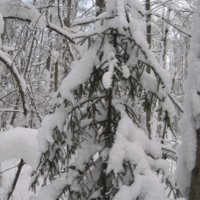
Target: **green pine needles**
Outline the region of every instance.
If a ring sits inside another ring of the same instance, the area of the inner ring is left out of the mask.
[[[174,193],[175,183],[173,176],[169,171],[167,161],[162,159],[162,151],[159,143],[149,139],[148,133],[140,128],[139,118],[135,108],[138,100],[142,101],[144,111],[155,107],[157,100],[160,100],[166,126],[170,126],[175,113],[174,105],[168,95],[170,84],[170,78],[167,71],[161,67],[148,47],[143,26],[143,21],[135,16],[139,16],[140,8],[135,0],[129,1],[113,1],[107,3],[107,11],[91,20],[95,21],[94,30],[76,34],[74,38],[79,45],[88,46],[83,57],[64,80],[57,94],[55,101],[56,112],[44,120],[38,136],[39,144],[43,153],[37,171],[33,173],[32,186],[35,190],[39,177],[43,177],[43,186],[52,182],[52,187],[56,190],[55,199],[82,200],[113,200],[123,199],[127,200],[140,199],[165,199],[165,193],[160,181],[155,172],[162,171],[164,179],[169,182]],[[151,67],[152,73],[148,75],[145,71],[147,66]],[[83,18],[82,24],[86,23]]]

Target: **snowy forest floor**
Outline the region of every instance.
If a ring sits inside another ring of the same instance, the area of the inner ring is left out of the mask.
[[[29,188],[29,184],[31,179],[30,174],[32,170],[32,169],[29,164],[25,164],[23,167],[19,178],[15,189],[11,198],[11,200],[25,200],[29,199],[30,196],[34,194],[34,192],[30,191]],[[16,159],[8,159],[10,160],[6,160],[1,163],[2,171],[2,172],[5,170],[9,170],[2,174],[2,187],[0,187],[0,200],[3,200],[4,195],[5,195],[7,190],[9,186],[12,182],[17,171],[17,165],[19,164],[20,160]]]

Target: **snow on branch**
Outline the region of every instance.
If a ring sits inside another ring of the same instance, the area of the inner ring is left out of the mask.
[[[87,194],[88,199],[98,198],[105,199],[136,199],[142,197],[142,199],[159,199],[165,200],[165,193],[161,183],[155,172],[159,170],[163,172],[163,180],[168,180],[173,188],[175,188],[175,181],[173,176],[169,171],[169,164],[166,160],[162,160],[162,149],[158,142],[150,140],[144,131],[137,126],[138,124],[134,117],[136,118],[132,107],[128,108],[128,104],[133,105],[135,93],[144,91],[153,96],[154,94],[162,101],[161,105],[164,111],[163,114],[169,112],[165,118],[169,117],[171,120],[175,113],[175,109],[173,104],[167,94],[171,88],[171,79],[170,75],[157,61],[154,54],[149,50],[149,46],[146,40],[145,30],[143,28],[143,22],[137,18],[137,1],[115,0],[109,0],[106,5],[107,9],[106,14],[103,20],[97,20],[94,25],[95,29],[75,34],[69,34],[68,36],[77,40],[77,44],[88,46],[84,53],[82,59],[74,66],[68,75],[63,81],[59,89],[55,103],[56,110],[54,114],[46,118],[43,122],[38,135],[39,147],[43,153],[41,157],[37,172],[35,172],[31,187],[36,188],[37,179],[42,175],[44,178],[44,184],[55,179],[61,175],[62,171],[69,170],[65,185],[66,189],[62,188],[61,195],[65,192],[69,193],[73,193],[72,199],[77,199],[81,196]],[[147,66],[151,66],[153,73],[148,74],[143,71]],[[130,3],[133,9],[129,10],[126,2]],[[81,23],[88,22],[88,19],[83,19]],[[75,160],[70,160],[75,153]],[[45,173],[48,167],[50,173]],[[167,125],[169,121],[164,119]],[[109,20],[105,18],[112,16]],[[152,100],[149,98],[147,104]],[[49,25],[54,27],[54,23]],[[63,164],[60,166],[58,161]],[[134,12],[129,14],[130,10]],[[65,151],[66,147],[67,155]]]
[[[87,81],[91,74],[93,70],[94,62],[95,64],[95,58],[94,60],[97,50],[98,52],[98,46],[97,46],[88,51],[84,57],[79,61],[79,64],[74,67],[67,77],[63,80],[62,85],[61,85],[59,90],[61,95],[63,99],[72,100],[70,101],[74,102],[74,98],[72,93],[70,92],[73,90],[79,85],[85,83],[83,82]]]
[[[199,170],[198,163],[199,158],[198,152],[199,148],[198,141],[199,141],[198,137],[200,128],[200,72],[200,42],[199,38],[200,30],[200,26],[199,22],[200,18],[200,1],[196,1],[196,9],[194,14],[192,30],[191,29],[192,36],[190,42],[191,46],[188,57],[188,78],[185,80],[183,89],[185,94],[184,99],[183,108],[184,106],[184,113],[179,123],[179,128],[182,134],[183,143],[179,146],[177,150],[179,154],[178,158],[177,171],[177,176],[181,186],[182,191],[186,197],[195,193],[194,190],[195,186],[197,189],[196,182],[194,187],[192,182],[189,190],[190,185],[190,176],[192,173],[192,178],[191,180],[195,180],[193,177],[197,177],[196,176],[195,170]],[[189,177],[187,183],[183,183],[185,176]],[[195,197],[192,198],[195,199]]]
[[[41,28],[39,29],[48,28],[56,32],[61,35],[67,39],[71,42],[73,43],[75,42],[71,39],[72,35],[65,30],[54,24],[46,20],[46,17],[41,13],[39,13],[36,7],[27,2],[16,2],[12,0],[2,0],[0,3],[0,12],[2,15],[4,19],[16,19],[24,21],[31,22],[35,25],[34,26]]]
[[[10,0],[1,0],[0,5],[0,13],[4,16],[2,17],[12,18],[16,18],[27,21],[32,21],[35,25],[37,22],[37,26],[40,28],[45,28],[46,26],[46,21],[45,17],[40,14],[34,6],[27,2],[21,2]]]
[[[175,182],[174,178],[172,174],[169,170],[169,165],[168,161],[161,159],[162,154],[161,147],[158,143],[149,139],[143,130],[137,127],[130,118],[126,114],[122,105],[117,105],[116,103],[115,107],[121,112],[121,119],[118,124],[115,141],[110,151],[108,164],[107,173],[110,173],[113,169],[116,178],[120,172],[124,172],[124,168],[123,165],[124,161],[129,161],[131,165],[135,166],[134,175],[134,183],[129,186],[123,185],[119,191],[114,198],[114,200],[119,200],[123,198],[130,200],[135,199],[141,194],[146,199],[163,199],[164,191],[160,182],[158,178],[152,170],[162,170],[164,177],[168,179],[174,188]]]
[[[70,38],[72,38],[72,34],[69,33],[65,30],[52,23],[48,21],[47,25],[47,29],[48,28],[56,32],[64,37],[74,44],[75,42]]]
[[[2,61],[13,76],[19,88],[19,92],[21,97],[22,104],[24,117],[25,116],[26,116],[28,111],[27,110],[25,97],[26,89],[26,83],[24,79],[19,73],[16,67],[16,66],[13,65],[11,60],[8,58],[4,52],[0,50],[0,61]],[[4,108],[4,111],[13,112],[20,112],[17,110],[5,110]],[[0,101],[2,99],[1,97]],[[2,112],[2,109],[1,110]]]
[[[23,110],[23,113],[26,117],[27,113],[27,110],[25,98],[26,88],[26,83],[24,79],[19,73],[16,67],[11,60],[7,56],[4,52],[0,50],[0,61],[2,61],[13,76],[19,88],[19,91],[21,98]]]

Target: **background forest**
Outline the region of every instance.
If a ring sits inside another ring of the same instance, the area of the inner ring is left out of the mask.
[[[195,7],[195,0],[129,0],[95,0],[0,0],[0,141],[0,160],[1,164],[0,181],[0,199],[28,199],[32,200],[71,199],[116,199],[133,199],[144,200],[189,198],[189,192],[192,167],[183,166],[180,147],[176,148],[182,142],[179,121],[184,111],[183,105],[184,97],[183,83],[188,78],[188,57],[190,48],[191,30]],[[176,176],[174,174],[177,167],[179,170]]]

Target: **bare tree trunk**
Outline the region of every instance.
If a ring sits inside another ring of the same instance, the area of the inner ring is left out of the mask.
[[[2,184],[2,176],[0,175],[0,189],[3,185]],[[0,172],[1,174],[2,169],[1,168],[1,162],[0,164]]]
[[[105,3],[104,0],[96,0],[96,6],[99,7],[99,10],[97,11],[96,16],[97,16],[103,12],[103,8],[105,7]]]
[[[151,15],[150,11],[151,9],[150,0],[146,0],[145,6],[146,4],[146,10],[148,13],[146,17],[146,21],[147,25],[146,27],[147,33],[147,41],[149,45],[149,50],[151,47],[151,23],[150,25],[151,21]],[[150,74],[150,67],[147,68],[149,72]]]
[[[66,46],[63,52],[63,58],[65,61],[65,65],[63,66],[65,70],[65,73],[63,74],[67,75],[68,73],[69,67],[68,69],[67,63],[71,63],[70,57],[71,57],[73,61],[74,60],[72,55],[70,51],[70,48],[67,40],[65,39],[63,39],[63,43],[67,45]],[[72,11],[71,13],[72,7],[72,1],[70,0],[67,1],[67,5],[65,4],[66,0],[63,0],[63,6],[68,9],[65,10],[67,10],[67,14],[64,14],[64,24],[66,27],[70,27],[71,25],[71,21]],[[69,56],[67,52],[66,54],[67,50],[69,52],[70,56]],[[57,73],[56,72],[56,68],[55,69],[55,73]],[[55,74],[55,79],[57,75]],[[53,89],[56,91],[56,88]]]
[[[149,49],[151,49],[151,23],[150,25],[151,21],[151,16],[150,11],[151,7],[150,4],[150,0],[146,0],[145,4],[146,6],[146,11],[150,13],[148,14],[147,15],[146,21],[147,25],[146,27],[147,35],[147,41],[149,45]],[[146,112],[146,124],[149,135],[150,140],[151,138],[151,105],[150,107]],[[149,66],[148,65],[146,70],[148,74],[149,73],[150,75],[151,71],[151,70]]]
[[[71,8],[72,4],[71,0],[68,0],[67,3],[67,16],[64,20],[64,25],[68,27],[72,26],[71,25],[70,18],[71,20]],[[64,2],[66,0],[63,0],[63,4]]]
[[[101,177],[100,181],[102,185],[103,186],[101,191],[102,199],[106,199],[106,196],[108,191],[106,178],[106,174],[105,172],[107,168],[107,163],[103,163],[102,166],[101,173]],[[109,140],[113,137],[110,136],[111,132],[111,117],[112,113],[111,109],[112,97],[112,89],[109,90],[108,111],[107,115],[108,120],[107,129],[108,138],[109,138],[107,142],[108,142],[110,146],[112,142]],[[96,14],[96,16],[97,16],[102,13],[104,6],[105,8],[105,4],[104,0],[96,0],[96,6],[100,7],[99,8],[99,9]]]
[[[189,200],[200,200],[200,155],[199,157],[200,153],[200,129],[198,129],[197,131],[196,129],[197,137],[197,144],[196,159],[196,163],[194,168],[192,172],[192,176],[191,180],[190,191]]]
[[[167,45],[167,39],[169,30],[168,28],[168,24],[164,25],[163,25],[164,29],[163,32],[163,36],[162,41],[163,39],[162,43],[163,41],[162,49],[163,47],[162,51],[163,49],[162,53],[163,51],[162,57],[162,61],[164,66],[162,67],[166,68],[166,61]],[[162,144],[165,138],[167,133],[166,132],[166,126],[163,130],[162,142]],[[168,9],[167,11],[166,18],[169,20],[171,9]],[[165,16],[165,13],[163,9],[163,16]],[[175,83],[175,78],[174,76],[173,82]],[[164,20],[163,23],[164,24]],[[172,87],[174,87],[173,85]]]
[[[58,61],[56,61],[55,66],[54,79],[54,91],[56,92],[58,88]]]
[[[13,126],[14,124],[15,119],[17,114],[17,112],[13,112],[11,118],[10,119],[10,123],[9,124]],[[14,109],[18,109],[19,104],[19,100],[20,100],[18,96],[15,103],[15,105]]]
[[[46,75],[47,87],[47,91],[50,92],[51,90],[51,80],[50,82],[51,76],[51,57],[52,45],[52,41],[49,41],[49,47],[50,47],[48,51],[48,57],[46,61],[46,70],[47,70],[49,74]],[[52,30],[49,30],[48,35],[48,37],[49,39],[52,33]],[[52,22],[52,15],[50,15],[50,22]]]
[[[168,25],[167,23],[165,27],[164,25],[165,29],[163,31],[163,51],[162,60],[164,64],[164,68],[166,68],[166,60],[167,46],[167,39],[169,30]],[[171,9],[168,9],[167,11],[166,18],[168,21],[170,16],[171,10]]]

